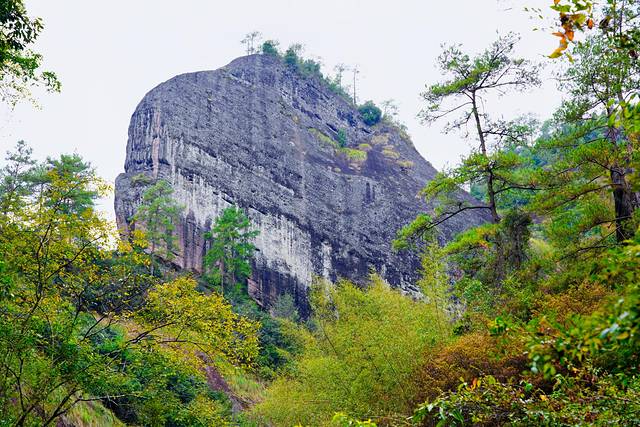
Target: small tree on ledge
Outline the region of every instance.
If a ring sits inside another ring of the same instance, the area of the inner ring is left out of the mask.
[[[259,234],[259,230],[252,230],[250,220],[240,208],[231,207],[224,210],[221,216],[217,218],[211,230],[204,235],[205,239],[210,241],[211,245],[204,258],[205,271],[213,283],[220,284],[221,292],[224,296],[224,283],[236,284],[238,280],[244,280],[251,275],[251,266],[250,261],[255,251],[255,247],[251,240]]]
[[[157,254],[167,260],[171,260],[173,256],[173,252],[176,238],[174,234],[176,224],[179,216],[183,208],[172,198],[173,190],[168,182],[163,180],[159,180],[152,186],[147,189],[143,195],[142,202],[134,217],[136,225],[141,224],[144,229],[146,238],[150,245],[151,261],[151,273],[153,276],[154,270],[154,258]]]

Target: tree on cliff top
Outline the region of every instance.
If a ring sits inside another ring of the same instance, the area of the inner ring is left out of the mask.
[[[258,31],[253,31],[245,35],[245,37],[241,40],[241,44],[245,45],[247,55],[250,55],[259,52],[260,41],[263,35]]]

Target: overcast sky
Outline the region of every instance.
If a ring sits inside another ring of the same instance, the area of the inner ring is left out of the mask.
[[[25,0],[29,14],[43,18],[45,26],[35,49],[44,55],[46,67],[57,73],[63,85],[61,94],[37,94],[41,110],[23,102],[12,111],[3,108],[0,119],[0,150],[5,151],[21,138],[31,144],[39,158],[66,152],[77,152],[94,165],[102,177],[112,182],[123,169],[129,120],[138,102],[156,85],[180,73],[219,68],[244,53],[240,41],[246,33],[257,29],[267,38],[278,39],[283,47],[296,42],[305,45],[305,56],[321,56],[325,71],[332,71],[336,63],[359,66],[358,95],[361,101],[395,99],[400,107],[400,120],[406,124],[419,152],[437,168],[454,165],[471,144],[459,135],[442,135],[442,122],[429,127],[422,125],[416,117],[422,105],[419,95],[425,85],[437,82],[441,78],[434,64],[442,43],[462,43],[469,52],[478,52],[496,38],[496,34],[514,30],[523,35],[517,52],[531,59],[543,60],[557,42],[546,32],[532,30],[541,23],[523,10],[524,5],[548,8],[549,0],[442,0],[324,0],[320,1],[268,0],[181,0],[115,0],[104,2],[81,0]],[[524,95],[507,96],[500,100],[499,111],[507,115],[532,112],[542,119],[549,116],[557,104],[557,95],[552,82],[546,81],[543,88]],[[111,201],[105,201],[102,207],[111,217]]]

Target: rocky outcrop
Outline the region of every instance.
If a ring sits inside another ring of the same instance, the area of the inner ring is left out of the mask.
[[[306,291],[315,275],[332,280],[342,276],[361,283],[371,271],[377,271],[391,284],[413,293],[419,260],[412,254],[393,254],[390,244],[397,230],[427,208],[417,194],[427,181],[434,177],[436,170],[420,156],[407,135],[394,126],[381,124],[370,127],[363,123],[356,109],[316,77],[305,77],[273,55],[252,55],[239,58],[221,69],[179,75],[151,90],[139,104],[131,119],[124,172],[116,179],[115,209],[118,225],[126,233],[145,187],[131,179],[141,173],[170,182],[175,190],[174,196],[185,208],[179,232],[180,249],[174,262],[183,268],[200,270],[205,248],[203,234],[224,208],[233,205],[241,206],[261,233],[255,240],[257,251],[250,291],[257,301],[267,306],[283,293],[291,293],[304,312],[306,305]],[[459,215],[440,230],[444,238],[483,221],[477,213]]]

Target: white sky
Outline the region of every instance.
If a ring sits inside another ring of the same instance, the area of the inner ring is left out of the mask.
[[[361,101],[395,99],[400,107],[400,120],[407,124],[414,143],[422,155],[438,168],[454,165],[470,145],[459,135],[441,135],[442,122],[426,128],[415,118],[422,105],[419,95],[425,86],[441,79],[434,65],[442,43],[462,43],[469,52],[480,51],[495,39],[496,34],[514,30],[523,35],[518,53],[530,59],[544,60],[543,56],[553,50],[556,40],[546,32],[533,30],[541,22],[522,10],[525,5],[548,8],[550,0],[395,0],[330,0],[314,1],[274,0],[181,0],[115,0],[104,2],[85,0],[25,0],[29,14],[43,18],[45,26],[35,49],[44,55],[46,68],[56,71],[63,85],[61,94],[37,94],[41,110],[23,102],[14,110],[0,109],[0,149],[3,153],[22,138],[32,145],[39,159],[65,152],[77,152],[94,165],[101,176],[111,182],[123,169],[129,120],[138,102],[156,85],[180,73],[219,68],[244,53],[240,40],[251,30],[261,31],[265,37],[279,40],[282,48],[297,41],[305,46],[305,56],[321,56],[325,71],[332,72],[335,64],[359,65],[358,95]],[[553,82],[547,80],[542,89],[523,95],[505,96],[497,106],[506,116],[531,112],[544,120],[559,103]],[[112,202],[108,199],[101,207],[112,217]]]

